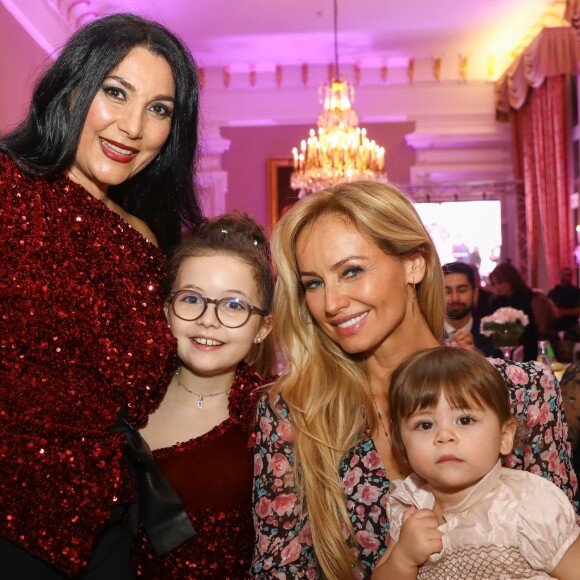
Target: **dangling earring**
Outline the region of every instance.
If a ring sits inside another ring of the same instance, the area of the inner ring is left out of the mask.
[[[412,313],[413,319],[415,316],[415,312],[417,300],[417,293],[416,284],[413,280],[412,284],[413,286],[413,290],[412,309]]]

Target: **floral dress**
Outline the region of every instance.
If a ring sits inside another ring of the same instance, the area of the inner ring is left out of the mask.
[[[289,579],[298,578],[316,579],[321,577],[313,548],[307,511],[303,511],[293,478],[293,436],[287,405],[277,396],[272,409],[266,394],[261,400],[258,406],[254,463],[254,521],[257,537],[251,577]],[[519,363],[490,358],[506,382],[515,414],[520,421],[526,425],[520,446],[505,461],[505,465],[539,474],[552,481],[565,492],[572,503],[577,481],[571,463],[571,450],[567,438],[567,426],[563,417],[561,394],[558,384],[548,367],[534,362]],[[372,439],[368,438],[359,443],[346,454],[339,467],[339,475],[347,501],[346,505],[357,543],[356,550],[361,570],[353,570],[353,577],[369,578],[374,566],[385,550],[389,527],[386,506],[390,483]]]

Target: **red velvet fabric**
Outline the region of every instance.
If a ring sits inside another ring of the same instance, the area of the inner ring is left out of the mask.
[[[554,286],[558,280],[560,267],[571,264],[574,248],[574,231],[570,206],[570,137],[568,125],[569,103],[568,77],[561,75],[547,78],[542,86],[531,91],[525,104],[518,110],[512,110],[510,114],[513,130],[513,154],[516,177],[524,180],[527,252],[527,262],[519,261],[530,285],[538,286],[539,253],[543,250],[550,286]]]

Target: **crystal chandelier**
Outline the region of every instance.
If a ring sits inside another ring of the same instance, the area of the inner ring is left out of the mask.
[[[311,128],[308,139],[302,140],[300,150],[293,148],[294,171],[291,175],[291,187],[300,191],[299,198],[341,182],[360,180],[385,181],[386,177],[384,171],[385,150],[374,141],[368,138],[366,129],[358,127],[358,117],[352,107],[354,100],[354,87],[339,76],[337,38],[337,0],[333,0],[334,12],[334,29],[335,77],[330,84],[320,88],[320,101],[324,107],[318,118],[318,132]]]

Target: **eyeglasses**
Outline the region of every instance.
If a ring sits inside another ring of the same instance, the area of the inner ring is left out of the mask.
[[[174,314],[179,318],[186,321],[194,321],[201,317],[205,312],[209,303],[214,304],[216,316],[219,322],[224,326],[230,328],[236,328],[244,325],[248,320],[253,312],[255,312],[263,316],[269,315],[268,311],[259,308],[242,299],[235,297],[226,297],[219,299],[206,298],[200,293],[190,290],[180,290],[171,294],[169,298],[169,303]]]

